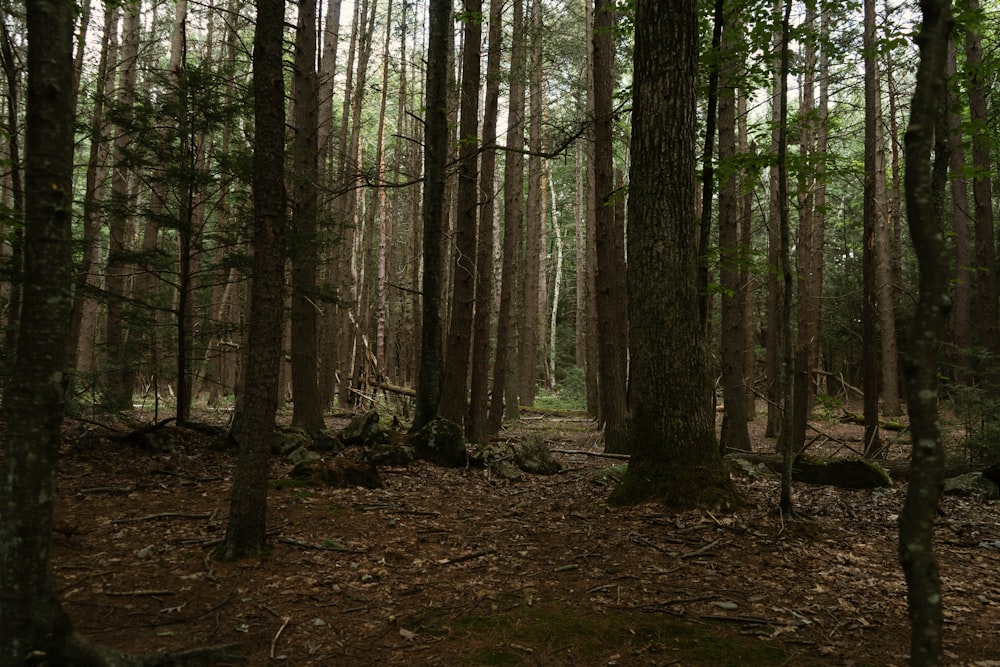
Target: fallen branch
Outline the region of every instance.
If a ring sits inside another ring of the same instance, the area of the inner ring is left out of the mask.
[[[278,542],[310,549],[334,551],[346,553],[367,553],[361,550],[352,549],[342,545],[335,543],[331,541],[330,544],[315,544],[293,538],[282,536],[276,538]]]
[[[630,455],[624,454],[603,453],[572,449],[568,450],[564,449],[551,449],[552,453],[585,455],[587,456],[605,458],[620,460],[630,460]]]
[[[289,623],[292,617],[285,617],[282,624],[272,640],[270,647],[270,658],[273,659],[275,658],[276,645],[282,633]]]
[[[443,565],[447,565],[454,564],[478,558],[494,553],[496,551],[493,547],[481,550],[472,552],[452,558],[447,558],[437,561],[438,564]]]
[[[94,487],[82,489],[79,491],[83,493],[130,493],[135,490],[135,486],[107,486],[103,487]]]
[[[680,555],[679,558],[683,559],[705,554],[713,548],[720,542],[721,538],[718,538],[694,551]]]
[[[164,518],[206,519],[210,519],[214,517],[216,513],[215,511],[203,514],[180,513],[168,512],[152,514],[141,517],[137,517],[115,520],[111,521],[112,524],[131,523]]]
[[[123,597],[132,596],[161,596],[174,595],[175,593],[169,590],[134,590],[132,591],[104,591],[104,594],[110,596],[119,596]]]

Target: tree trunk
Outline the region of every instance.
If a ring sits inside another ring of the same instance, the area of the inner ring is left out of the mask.
[[[275,423],[283,330],[286,196],[284,182],[285,93],[282,66],[282,34],[284,22],[284,0],[258,0],[253,56],[253,81],[255,127],[253,172],[254,236],[253,283],[247,347],[247,364],[243,413],[235,423],[238,429],[235,434],[240,447],[233,478],[230,518],[222,551],[226,559],[260,555],[266,547],[266,505],[271,448]]]
[[[746,343],[744,310],[740,289],[740,267],[745,263],[740,241],[740,199],[737,191],[738,171],[735,166],[736,152],[736,107],[738,44],[743,39],[736,16],[735,3],[729,3],[723,18],[723,32],[721,41],[718,101],[719,160],[724,174],[719,190],[719,247],[721,298],[721,353],[724,412],[721,428],[720,445],[723,452],[731,450],[747,451],[751,449],[747,421],[744,373],[745,360],[743,347]]]
[[[911,476],[899,522],[899,555],[906,579],[909,615],[911,623],[910,665],[923,667],[941,665],[943,619],[940,578],[934,554],[933,531],[945,457],[937,415],[938,391],[938,355],[943,336],[949,301],[949,260],[942,222],[947,153],[946,121],[942,114],[941,100],[945,99],[945,75],[949,32],[951,27],[950,4],[947,0],[926,0],[922,2],[923,22],[917,39],[920,56],[908,130],[905,137],[905,189],[909,227],[919,266],[919,294],[911,331],[906,363],[907,391],[911,430],[913,437]],[[935,156],[933,173],[931,167],[932,149]]]
[[[499,432],[504,416],[514,420],[519,414],[518,388],[516,363],[517,339],[517,296],[516,283],[518,251],[522,241],[523,148],[524,144],[524,86],[525,58],[523,7],[522,0],[513,0],[510,89],[508,101],[507,144],[512,150],[506,152],[504,170],[504,227],[503,258],[495,360],[488,430],[491,434]]]
[[[489,8],[489,21],[486,74],[486,88],[482,131],[483,143],[480,170],[480,205],[476,269],[476,284],[469,412],[466,423],[466,437],[471,442],[481,443],[486,441],[489,431],[488,418],[489,396],[489,364],[491,352],[491,334],[490,327],[493,304],[495,208],[496,140],[498,114],[503,26],[503,0],[491,0]]]
[[[292,423],[300,426],[310,433],[316,433],[324,427],[323,407],[319,400],[317,380],[318,339],[317,292],[318,236],[317,185],[319,177],[318,110],[318,77],[316,69],[316,0],[300,0],[295,45],[295,65],[293,79],[294,118],[293,167],[293,197],[292,234],[290,241],[292,266],[291,327],[291,348],[293,411]]]
[[[972,345],[972,323],[971,314],[972,286],[976,281],[971,251],[968,183],[965,167],[966,162],[961,130],[961,116],[958,110],[959,100],[953,86],[949,85],[947,91],[948,148],[950,160],[950,177],[952,212],[952,228],[955,252],[954,265],[954,289],[952,313],[952,339],[959,355],[966,354]],[[953,82],[957,74],[957,49],[953,38],[949,43],[947,78]],[[956,375],[958,379],[969,380],[968,373],[960,369]],[[958,361],[960,368],[968,361],[960,357]]]
[[[448,147],[447,97],[448,39],[452,7],[451,0],[430,0],[427,57],[424,156],[423,231],[422,327],[420,363],[415,411],[411,432],[415,432],[438,416],[441,391],[442,341],[441,307],[441,234],[444,215],[444,193]]]
[[[478,201],[479,105],[481,74],[480,70],[482,31],[482,0],[464,0],[462,72],[458,150],[459,154],[457,195],[457,213],[454,233],[455,245],[455,259],[453,264],[452,301],[442,382],[441,416],[461,425],[468,411],[469,370],[476,283]]]
[[[632,369],[632,415],[630,433],[632,457],[621,485],[611,494],[610,502],[627,503],[656,499],[676,508],[705,503],[727,505],[734,493],[715,438],[711,383],[708,375],[704,328],[692,325],[700,316],[700,296],[697,286],[698,263],[695,218],[695,163],[694,142],[698,38],[697,1],[679,0],[670,4],[645,2],[636,4],[632,133],[628,225],[630,348]]]

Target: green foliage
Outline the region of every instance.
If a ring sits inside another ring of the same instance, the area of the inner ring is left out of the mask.
[[[950,396],[955,415],[962,427],[962,444],[967,460],[971,464],[990,463],[1000,460],[1000,385],[989,374],[983,373],[979,379],[968,384],[950,383],[945,385],[945,394]],[[968,357],[974,367],[988,367],[993,361],[990,354],[981,348],[970,352]]]

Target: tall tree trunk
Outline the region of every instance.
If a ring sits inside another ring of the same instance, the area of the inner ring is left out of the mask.
[[[415,432],[438,416],[441,391],[442,342],[441,305],[441,234],[444,215],[444,193],[448,147],[447,97],[448,63],[448,36],[452,7],[451,0],[431,0],[429,8],[426,82],[425,86],[426,104],[424,151],[423,234],[422,324],[420,366],[414,419],[410,430]]]
[[[878,164],[877,124],[879,117],[877,86],[876,34],[875,0],[864,0],[865,129],[864,225],[863,258],[862,362],[865,424],[864,451],[867,456],[873,456],[881,451],[878,420],[878,381],[877,370],[881,367],[876,363],[877,343],[876,335],[877,261],[876,235],[877,231],[877,182],[876,171]]]
[[[584,285],[585,361],[584,365],[587,408],[588,413],[603,423],[603,416],[600,402],[598,320],[596,300],[597,246],[597,205],[595,179],[595,127],[593,121],[586,135],[585,151],[586,155],[585,182],[584,251]],[[594,13],[592,0],[584,0],[587,30],[587,117],[593,120],[596,116],[595,105]]]
[[[131,268],[123,256],[132,250],[128,232],[133,224],[130,197],[130,177],[126,154],[132,136],[124,129],[131,117],[136,79],[139,38],[139,7],[130,7],[125,13],[120,54],[117,103],[123,114],[123,122],[116,130],[111,208],[109,215],[109,249],[106,271],[106,289],[108,293],[105,336],[109,356],[106,363],[107,373],[104,384],[104,403],[110,410],[130,410],[136,377],[134,345],[130,344],[125,304],[128,296],[127,282]]]
[[[508,419],[518,418],[519,408],[516,357],[517,346],[516,283],[518,253],[522,240],[523,149],[524,143],[524,86],[525,59],[523,5],[521,0],[513,0],[510,89],[508,98],[507,143],[510,150],[506,153],[504,169],[504,232],[501,289],[497,329],[497,338],[489,421],[489,433],[498,433],[505,413]]]
[[[721,63],[718,82],[718,129],[719,161],[723,168],[724,176],[719,188],[719,246],[721,297],[721,354],[724,409],[720,439],[722,451],[747,451],[751,449],[747,420],[744,380],[745,355],[743,347],[746,341],[744,311],[740,290],[740,268],[743,263],[743,254],[740,242],[740,226],[738,183],[738,171],[735,166],[736,152],[736,109],[738,44],[742,37],[734,3],[729,3],[723,17],[723,31],[720,47]]]
[[[453,265],[452,299],[442,382],[441,415],[459,424],[463,424],[468,408],[469,366],[471,348],[476,279],[478,203],[479,103],[481,78],[482,0],[464,0],[462,71],[458,152],[457,214],[454,233],[455,245],[455,259]]]
[[[285,92],[282,67],[284,0],[257,0],[257,17],[253,55],[254,116],[255,125],[253,173],[254,233],[253,283],[248,337],[244,411],[235,422],[235,435],[240,447],[233,478],[230,518],[223,547],[224,557],[231,558],[259,555],[266,547],[266,505],[271,447],[275,423],[283,327],[286,206],[284,175]]]
[[[972,286],[976,280],[971,251],[968,183],[965,167],[966,162],[961,130],[961,118],[958,108],[959,100],[956,92],[957,80],[957,48],[953,38],[949,42],[947,73],[950,83],[947,88],[948,147],[950,162],[950,181],[952,210],[952,227],[955,256],[954,261],[954,289],[951,330],[954,344],[961,356],[972,347],[972,321],[971,316]],[[958,378],[968,380],[967,372],[959,371]],[[960,358],[959,365],[964,367],[966,360]]]
[[[12,251],[9,263],[15,272],[21,272],[23,261],[24,229],[23,225],[25,204],[22,180],[22,167],[20,155],[19,107],[20,71],[14,56],[12,40],[5,20],[0,31],[0,54],[7,86],[6,105],[6,126],[12,197],[11,216],[13,225]],[[8,319],[3,338],[3,361],[0,365],[0,386],[7,381],[11,370],[8,366],[15,362],[23,291],[20,280],[10,280],[10,297],[7,305]]]
[[[783,201],[780,197],[781,184],[778,157],[783,148],[781,144],[782,137],[781,100],[786,96],[786,84],[782,77],[781,56],[776,55],[773,65],[771,97],[771,149],[773,160],[769,168],[769,178],[767,276],[765,359],[767,414],[765,433],[766,437],[778,437],[781,428],[784,387],[782,369],[782,350],[784,346],[784,337],[781,319],[785,297],[780,265],[781,257],[780,220]],[[771,49],[779,55],[782,48],[782,32],[779,19]],[[774,0],[774,14],[780,18],[784,0]]]
[[[965,0],[964,8],[968,15],[965,33],[966,64],[968,75],[967,83],[971,126],[973,187],[976,263],[975,283],[977,343],[995,355],[1000,353],[1000,323],[998,319],[998,285],[992,195],[992,173],[990,119],[987,97],[987,71],[983,61],[982,30],[982,16],[979,0]]]
[[[696,0],[680,0],[670,3],[640,2],[636,5],[629,220],[628,227],[630,346],[632,369],[631,459],[621,485],[611,494],[610,502],[627,503],[655,499],[679,508],[707,501],[726,503],[734,493],[716,442],[704,328],[691,325],[699,318],[698,264],[696,230],[692,223],[695,211],[695,159],[694,146],[698,29]]]
[[[613,2],[594,0],[594,136],[595,153],[594,172],[597,267],[595,279],[595,292],[598,321],[599,375],[601,418],[604,428],[604,451],[612,453],[628,453],[627,355],[628,347],[628,306],[625,258],[625,236],[615,219],[616,197],[613,163],[614,36],[616,21]]]
[[[503,31],[503,0],[490,0],[486,75],[486,88],[482,131],[483,145],[480,167],[480,201],[476,272],[476,284],[471,371],[470,403],[466,424],[466,437],[471,442],[484,443],[488,437],[489,367],[491,348],[491,316],[493,309],[495,206],[496,144]]]
[[[950,4],[947,0],[923,0],[923,21],[917,40],[921,52],[906,139],[905,188],[909,228],[918,259],[919,293],[910,336],[906,364],[908,406],[913,440],[911,473],[906,498],[899,520],[899,555],[907,583],[907,595],[911,631],[910,664],[916,667],[941,665],[942,657],[942,629],[943,621],[940,578],[934,554],[933,527],[938,515],[937,506],[943,474],[944,454],[937,414],[938,392],[938,358],[949,302],[949,260],[942,222],[947,153],[946,121],[942,116],[941,102],[945,97],[945,76],[948,36],[951,27]],[[936,158],[932,173],[931,166],[932,149]]]

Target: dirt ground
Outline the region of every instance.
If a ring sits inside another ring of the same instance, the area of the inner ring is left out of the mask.
[[[206,436],[187,429],[170,429],[171,447],[151,452],[105,437],[107,432],[86,422],[67,421],[54,534],[54,570],[57,588],[78,629],[98,641],[127,651],[146,652],[232,644],[230,664],[269,665],[905,665],[908,651],[905,586],[896,555],[896,523],[906,484],[874,492],[796,485],[795,502],[813,520],[784,523],[774,512],[779,490],[775,478],[736,478],[747,505],[734,513],[667,513],[655,505],[612,510],[604,502],[615,481],[604,469],[621,462],[602,458],[599,435],[587,418],[528,415],[503,438],[539,432],[565,468],[561,474],[498,482],[479,469],[439,469],[424,463],[381,470],[385,487],[373,490],[289,485],[287,463],[275,461],[269,495],[269,525],[274,550],[266,558],[225,563],[211,555],[226,527],[234,454],[210,449]],[[1000,527],[996,504],[948,496],[943,502],[937,532],[946,608],[946,665],[1000,666]],[[860,427],[828,422],[819,426],[828,436],[814,447],[844,451],[860,442]],[[754,448],[771,452],[774,444],[760,435],[763,418],[754,422]],[[892,445],[889,457],[906,458],[907,443]],[[330,419],[330,429],[339,430],[347,421]]]

